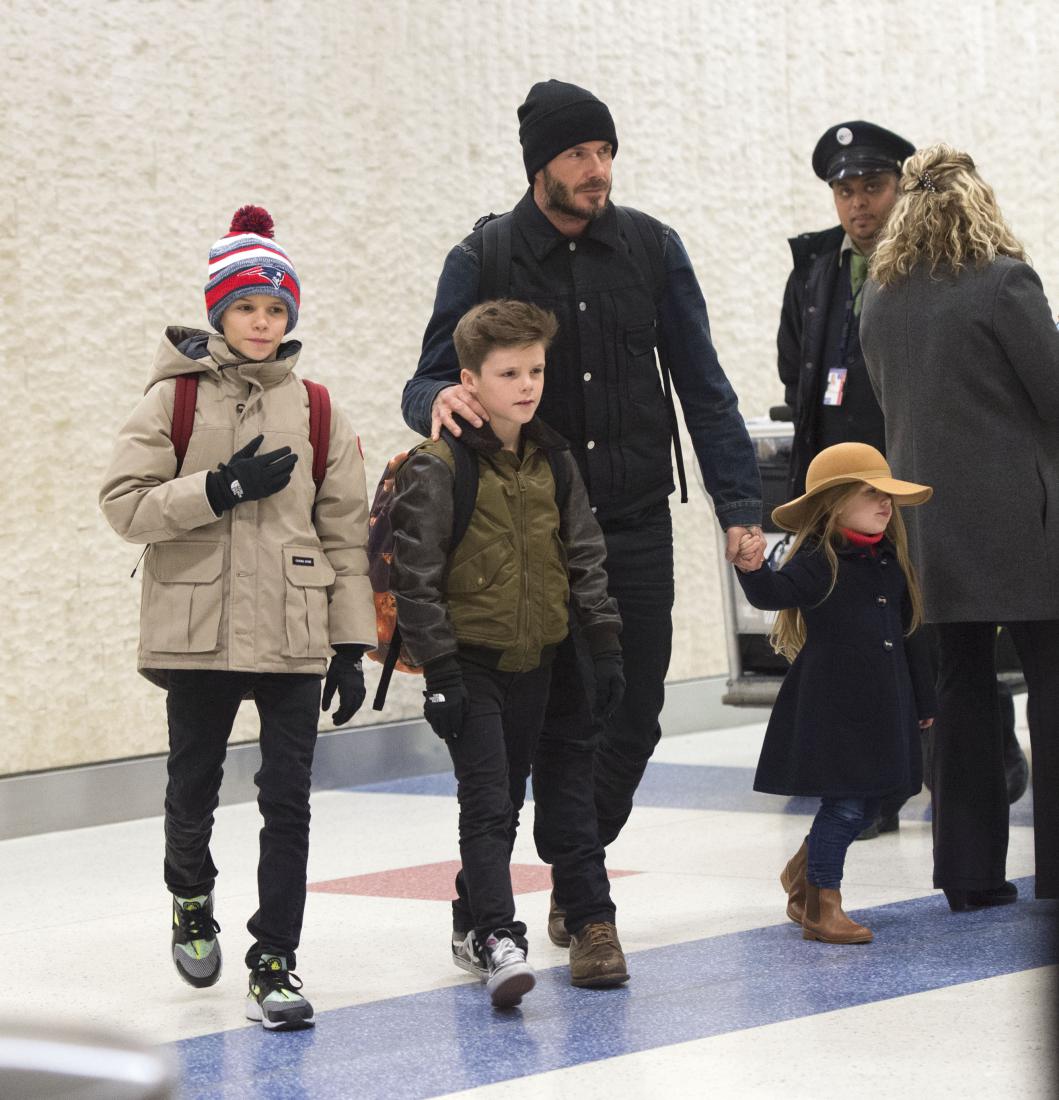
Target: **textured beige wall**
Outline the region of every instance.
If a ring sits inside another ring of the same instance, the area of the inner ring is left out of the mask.
[[[350,3],[333,0],[207,4],[193,0],[5,3],[2,12],[0,239],[4,413],[0,582],[7,608],[0,640],[1,774],[156,752],[165,748],[163,697],[133,672],[139,583],[128,578],[139,550],[116,539],[94,503],[112,436],[140,392],[165,323],[201,324],[206,251],[236,207],[248,200],[268,206],[303,281],[303,365],[353,414],[374,471],[409,437],[397,411],[402,384],[413,369],[444,253],[484,211],[508,209],[523,189],[515,110],[533,80],[555,76],[587,85],[610,103],[621,139],[614,197],[674,223],[690,250],[708,299],[716,344],[748,414],[761,413],[781,396],[774,372],[774,332],[788,262],[787,235],[834,224],[828,194],[807,164],[816,136],[833,121],[868,116],[922,143],[945,138],[974,152],[1059,306],[1059,233],[1054,214],[1058,36],[1053,3],[1007,0],[847,3],[578,0]],[[705,503],[678,509],[678,598],[674,679],[725,670],[713,526]],[[414,686],[405,680],[391,696],[390,719],[416,712]],[[248,713],[239,735],[253,735]]]

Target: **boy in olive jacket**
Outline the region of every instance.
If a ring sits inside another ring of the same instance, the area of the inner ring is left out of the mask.
[[[322,481],[314,484],[308,390],[293,373],[301,345],[283,338],[296,324],[301,289],[289,257],[272,238],[272,220],[262,208],[243,207],[211,251],[205,304],[214,333],[173,327],[166,330],[145,395],[121,431],[100,495],[101,508],[114,529],[130,542],[146,544],[140,626],[139,668],[168,689],[169,756],[165,812],[165,883],[173,895],[172,958],[180,977],[195,987],[212,986],[220,976],[221,954],[212,895],[217,872],[209,847],[227,743],[241,700],[251,692],[261,718],[261,768],[255,777],[263,819],[258,870],[259,907],[246,926],[254,940],[245,958],[251,975],[245,1013],[271,1031],[307,1027],[315,1017],[294,970],[305,902],[311,770],[321,703],[320,679],[325,673],[324,710],[338,691],[337,725],[348,722],[365,698],[360,655],[376,641],[375,620],[365,552],[368,506],[361,453],[347,418],[333,409]],[[182,464],[173,440],[178,377],[196,374],[194,419]]]
[[[459,545],[451,549],[455,461],[448,441],[425,442],[414,451],[398,471],[392,514],[394,545],[391,580],[403,642],[410,658],[425,668],[425,718],[448,746],[458,783],[461,870],[454,905],[453,958],[457,965],[483,979],[495,1006],[512,1007],[536,982],[526,958],[525,924],[516,921],[509,864],[525,788],[548,697],[549,666],[557,645],[568,635],[571,608],[577,616],[595,665],[596,707],[603,715],[615,710],[624,687],[619,643],[620,619],[615,601],[607,594],[604,541],[567,442],[534,417],[542,393],[546,351],[558,327],[553,315],[524,302],[504,300],[479,304],[462,318],[453,334],[463,382],[489,414],[489,422],[477,430],[464,422],[458,446],[468,446],[476,457],[479,479],[474,513]],[[575,984],[614,985],[628,977],[619,945],[620,967],[601,973],[593,960],[579,975],[571,948],[571,972]],[[612,933],[613,911],[602,915]]]

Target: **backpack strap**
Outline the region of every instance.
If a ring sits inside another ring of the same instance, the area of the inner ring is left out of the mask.
[[[171,439],[177,459],[176,474],[178,476],[187,451],[194,424],[199,373],[181,374],[175,380],[175,392],[171,432]]]
[[[648,281],[656,307],[660,301],[666,285],[666,272],[662,247],[646,215],[631,208],[615,207],[619,223],[628,242],[636,265]],[[661,371],[664,395],[667,406],[682,503],[688,503],[688,490],[676,409],[673,396],[668,351],[662,330],[658,329],[658,358]]]
[[[309,439],[313,454],[312,476],[318,492],[326,475],[331,429],[331,405],[329,392],[325,386],[303,378],[303,383],[308,394],[309,402]]]
[[[569,470],[562,458],[563,451],[548,449],[546,454],[552,473],[555,486],[555,499],[561,516],[568,499],[570,487],[570,481]]]
[[[508,297],[510,292],[511,244],[512,213],[508,212],[502,215],[490,215],[479,221],[482,231],[483,250],[481,260],[478,301],[486,301]]]

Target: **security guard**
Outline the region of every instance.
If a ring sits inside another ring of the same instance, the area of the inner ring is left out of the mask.
[[[778,336],[778,368],[795,424],[788,488],[790,498],[802,494],[807,465],[820,450],[835,443],[857,441],[885,450],[884,420],[867,376],[858,336],[861,295],[867,272],[867,262],[897,198],[897,185],[903,161],[914,152],[914,145],[896,134],[869,122],[854,121],[832,126],[818,141],[811,160],[815,173],[831,187],[840,225],[824,231],[804,234],[789,240],[794,262],[786,287]]]

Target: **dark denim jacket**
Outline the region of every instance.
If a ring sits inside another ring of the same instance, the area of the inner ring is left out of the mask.
[[[720,364],[711,339],[706,304],[686,250],[676,232],[667,228],[663,237],[667,282],[658,305],[658,324],[667,347],[674,386],[706,485],[722,528],[760,523],[762,514],[760,478],[752,445],[738,407],[738,400]],[[478,301],[480,263],[474,248],[465,240],[450,250],[439,278],[433,314],[425,332],[420,360],[414,376],[405,385],[401,409],[408,426],[422,434],[429,434],[431,405],[439,391],[458,381],[458,368],[451,335],[460,317]]]

